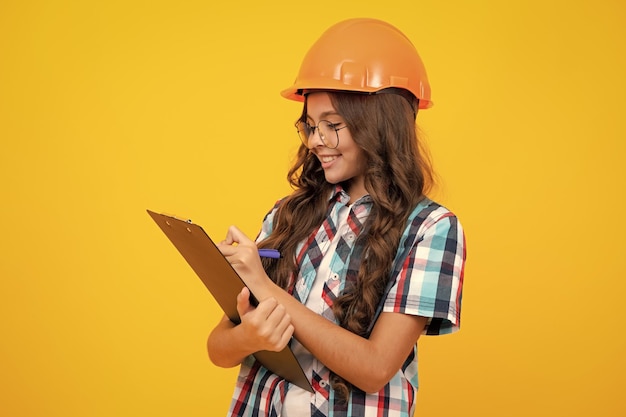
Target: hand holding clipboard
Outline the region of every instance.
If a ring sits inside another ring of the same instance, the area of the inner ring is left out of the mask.
[[[160,214],[147,210],[148,213],[178,250],[207,288],[229,319],[235,323],[239,323],[240,319],[237,310],[236,298],[245,285],[243,281],[236,272],[201,226],[168,215]],[[313,392],[310,382],[306,376],[291,349],[287,346],[281,352],[261,351],[254,354],[255,358],[265,367],[278,375],[308,391]],[[273,250],[261,249],[260,256],[280,257],[279,253]],[[251,292],[251,305],[258,303]]]

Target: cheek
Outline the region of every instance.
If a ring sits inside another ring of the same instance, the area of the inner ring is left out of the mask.
[[[359,171],[361,175],[364,175],[367,170],[368,165],[365,157],[363,155],[360,160],[359,167]]]
[[[367,159],[364,152],[360,150],[357,152],[355,152],[354,156],[351,161],[354,171],[356,175],[361,175],[365,173],[367,169],[368,164],[367,163]]]

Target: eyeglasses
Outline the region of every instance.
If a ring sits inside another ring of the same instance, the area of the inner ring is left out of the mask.
[[[336,123],[332,123],[326,120],[320,120],[317,125],[311,126],[305,121],[299,120],[295,125],[302,143],[308,148],[309,141],[317,129],[320,138],[325,146],[331,149],[334,149],[338,147],[339,141],[338,131],[347,127],[346,125],[338,128]]]

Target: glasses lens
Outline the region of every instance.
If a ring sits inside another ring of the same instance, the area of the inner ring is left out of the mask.
[[[336,148],[338,145],[338,136],[335,127],[335,125],[327,121],[324,120],[320,121],[318,126],[320,133],[321,138],[325,145],[329,148]]]
[[[310,127],[306,122],[302,121],[297,121],[296,126],[300,139],[305,146],[308,146],[308,140],[311,133],[311,129]]]

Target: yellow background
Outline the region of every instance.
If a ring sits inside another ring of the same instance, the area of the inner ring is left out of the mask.
[[[421,339],[419,416],[626,416],[623,377],[626,372],[624,324],[625,189],[626,5],[621,1],[344,1],[293,2],[275,7],[259,1],[37,1],[3,0],[0,6],[0,414],[4,416],[202,416],[225,415],[236,372],[214,367],[205,356],[205,338],[220,314],[218,307],[187,265],[144,211],[148,208],[189,217],[219,238],[232,223],[254,236],[267,209],[289,190],[284,177],[298,142],[292,125],[301,108],[278,95],[294,78],[305,51],[326,27],[344,18],[365,16],[384,19],[399,27],[414,41],[428,68],[435,106],[418,117],[442,181],[434,196],[458,214],[467,230],[468,249],[462,330],[458,335]]]

